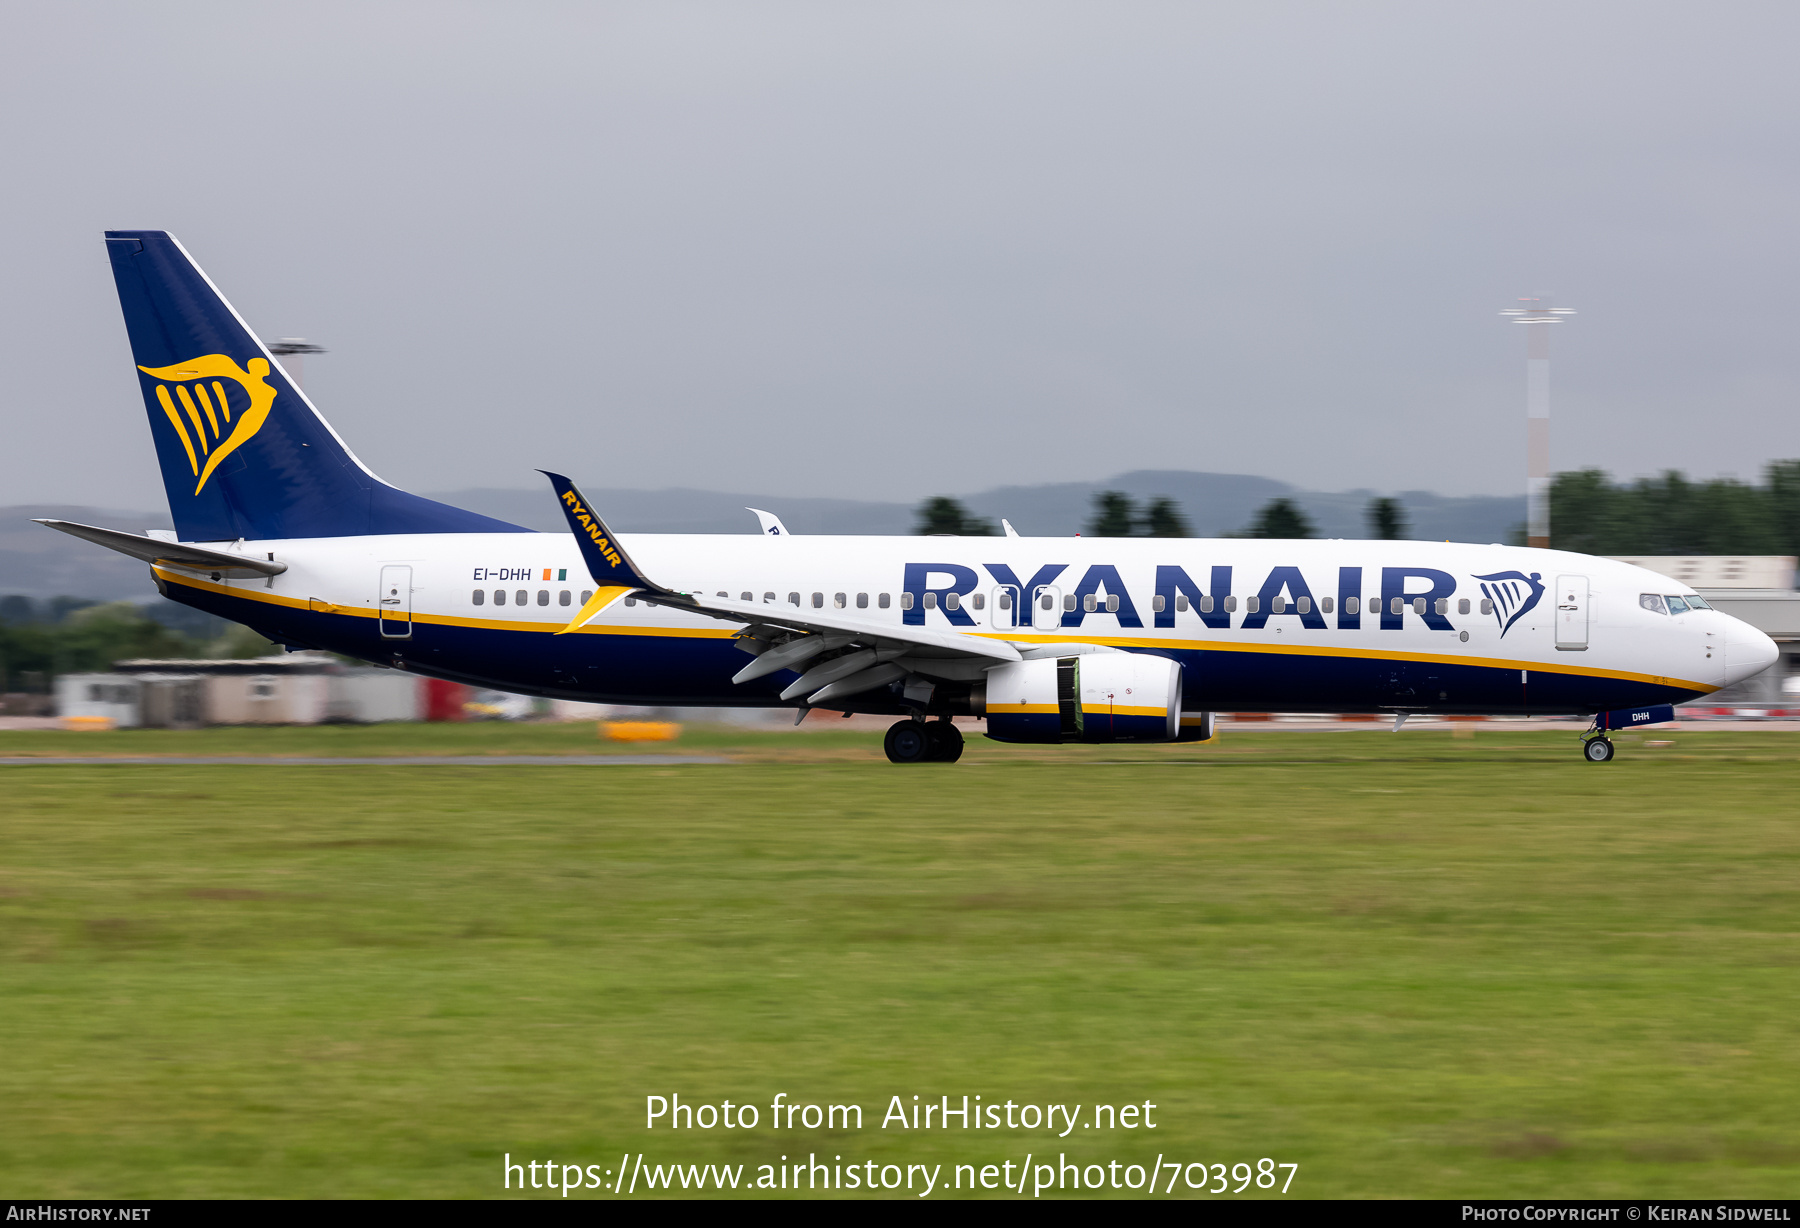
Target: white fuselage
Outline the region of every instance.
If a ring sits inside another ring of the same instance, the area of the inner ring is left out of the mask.
[[[1631,565],[1562,551],[1413,541],[673,535],[623,534],[620,539],[643,572],[668,589],[850,613],[895,626],[921,626],[1025,644],[1095,644],[1172,656],[1183,664],[1188,708],[1372,711],[1585,711],[1694,698],[1765,668],[1776,656],[1768,637],[1729,616],[1704,608],[1668,614],[1667,598],[1694,596],[1683,584]],[[745,688],[729,680],[746,658],[728,650],[739,624],[629,599],[613,603],[572,635],[559,636],[593,587],[575,540],[565,533],[378,536],[234,543],[229,551],[284,561],[288,570],[270,579],[225,579],[158,568],[170,596],[247,623],[275,638],[506,689],[614,701],[772,705],[785,675]]]

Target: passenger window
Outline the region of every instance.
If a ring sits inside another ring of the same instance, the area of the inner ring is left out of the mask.
[[[1303,615],[1310,614],[1312,609],[1312,599],[1307,596],[1301,596],[1296,601],[1296,608],[1299,613]]]
[[[788,595],[788,604],[798,607],[802,604],[800,592],[790,592]]]
[[[1047,593],[1041,596],[1040,603],[1042,609],[1049,612],[1053,607],[1053,597]]]
[[[1281,614],[1285,612],[1286,608],[1286,599],[1282,596],[1278,595],[1271,598],[1271,612],[1274,614]]]
[[[953,611],[960,608],[960,594],[954,591],[945,594],[944,601],[945,608]]]
[[[493,603],[497,606],[504,606],[506,603],[506,592],[503,590],[495,590],[493,596]]]
[[[847,594],[840,592],[834,595],[833,602],[834,607],[838,609],[844,609],[847,605]]]
[[[823,608],[824,602],[824,593],[816,592],[812,594],[812,605],[814,609]]]
[[[1003,611],[1007,611],[1012,608],[1011,599],[1011,594],[1003,589],[997,596],[997,609]]]
[[[628,607],[635,607],[638,601],[633,597],[627,596],[624,600],[624,605]]]
[[[1186,612],[1190,607],[1189,599],[1185,593],[1177,593],[1175,600],[1175,607],[1178,612]],[[1202,608],[1210,612],[1210,598],[1202,597]]]
[[[886,609],[890,608],[890,594],[884,592],[879,594],[878,599],[878,608],[882,609]]]
[[[1214,598],[1209,593],[1201,596],[1198,609],[1203,613],[1209,614],[1213,612],[1215,605]],[[1185,601],[1185,596],[1178,600],[1178,604]],[[1228,603],[1227,609],[1235,608]]]
[[[1404,610],[1404,602],[1402,598],[1398,597],[1393,597],[1390,603],[1390,612],[1395,615],[1402,614]]]
[[[1493,603],[1491,599],[1483,598],[1480,603],[1480,613],[1484,615],[1492,614],[1493,610]]]
[[[1413,612],[1417,615],[1422,616],[1426,613],[1426,599],[1422,597],[1412,599]]]
[[[1687,612],[1689,607],[1687,602],[1681,596],[1669,595],[1667,599],[1670,613],[1676,615]]]
[[[972,605],[975,610],[983,610],[985,606],[985,595],[978,592],[971,597]]]
[[[528,594],[527,590],[516,590],[514,594],[514,604],[522,606],[528,604]]]
[[[913,609],[914,599],[912,592],[903,592],[900,596],[900,607],[903,611]],[[887,594],[883,594],[883,606],[885,609]]]
[[[1165,609],[1165,597],[1159,594],[1152,597],[1152,609],[1154,613],[1162,613]]]
[[[1076,608],[1076,599],[1074,594],[1069,594],[1064,597],[1063,607],[1066,612],[1073,612]]]
[[[1237,598],[1233,595],[1229,595],[1224,598],[1224,605],[1226,613],[1232,613],[1236,611],[1238,607],[1238,603]]]
[[[548,590],[539,590],[537,597],[537,604],[540,606],[548,606],[550,603],[550,594]]]
[[[1470,599],[1464,598],[1459,600],[1458,605],[1458,613],[1461,615],[1466,615],[1470,613]]]
[[[1260,611],[1260,595],[1253,595],[1246,597],[1244,604],[1245,612],[1254,614]]]
[[[1361,600],[1359,596],[1349,596],[1344,599],[1344,611],[1346,614],[1355,615],[1360,613],[1361,605]]]
[[[580,595],[580,603],[585,607],[588,601],[592,599],[593,593],[591,590],[583,590]]]
[[[927,592],[923,594],[923,605],[926,610],[930,610],[936,608],[937,604],[937,594],[934,592]]]
[[[559,594],[558,605],[566,607],[571,604],[572,595],[569,590],[561,590]]]
[[[479,607],[485,603],[485,591],[477,589],[472,592],[472,604]]]
[[[1106,608],[1108,612],[1115,613],[1119,610],[1120,604],[1120,598],[1116,595],[1109,595],[1106,600]]]
[[[1096,611],[1097,607],[1097,598],[1095,594],[1085,594],[1082,600],[1083,608],[1084,612],[1092,613]]]
[[[869,602],[867,592],[859,592],[856,597],[856,608],[861,609],[867,609]]]
[[[1435,613],[1441,616],[1447,614],[1449,609],[1449,600],[1445,598],[1438,598],[1435,603]]]
[[[1320,608],[1322,612],[1328,614],[1333,612],[1334,599],[1328,596],[1320,599]]]
[[[777,594],[771,591],[763,593],[763,603],[774,603],[776,600]]]

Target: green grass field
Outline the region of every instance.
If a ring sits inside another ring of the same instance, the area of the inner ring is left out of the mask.
[[[692,732],[666,750],[732,754],[724,767],[0,766],[0,1187],[10,1196],[499,1196],[503,1157],[616,1167],[618,1158],[755,1165],[810,1153],[864,1163],[1000,1163],[1062,1152],[1086,1162],[1298,1162],[1294,1196],[1790,1196],[1800,1171],[1800,737],[1678,732],[1663,749],[1627,735],[1612,765],[1582,763],[1571,729],[1555,733],[1231,733],[1209,747],[1034,749],[973,742],[962,764],[893,768],[868,733]],[[485,726],[0,735],[0,754],[574,752],[602,750],[589,727]],[[878,1125],[890,1096],[1156,1106],[1156,1131],[902,1131]],[[762,1105],[757,1130],[644,1130],[645,1096],[677,1092],[687,1101]],[[779,1091],[792,1100],[863,1105],[864,1129],[771,1131],[767,1106]]]

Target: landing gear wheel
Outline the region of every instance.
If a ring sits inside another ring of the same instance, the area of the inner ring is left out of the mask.
[[[884,738],[884,750],[891,763],[915,763],[927,761],[930,757],[931,743],[926,726],[920,722],[905,718],[889,728]]]
[[[1609,740],[1603,737],[1595,737],[1585,742],[1583,749],[1584,756],[1589,762],[1602,763],[1612,760],[1615,753],[1615,747]]]
[[[929,746],[929,760],[936,762],[956,762],[964,750],[964,739],[957,727],[950,721],[933,721],[925,727]]]

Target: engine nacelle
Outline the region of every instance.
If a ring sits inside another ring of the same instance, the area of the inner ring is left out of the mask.
[[[1028,661],[994,667],[987,671],[985,707],[989,738],[1012,742],[1094,742],[1194,740],[1183,727],[1181,667],[1173,660],[1148,654],[1117,652]],[[1200,737],[1211,736],[1209,719]],[[1211,714],[1187,714],[1190,719]]]

